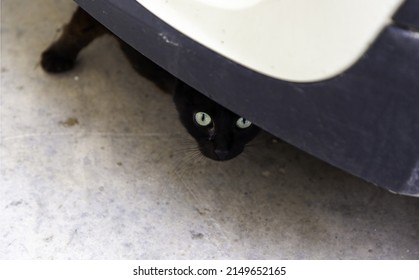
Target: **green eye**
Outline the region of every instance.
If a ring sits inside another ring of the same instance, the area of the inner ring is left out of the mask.
[[[238,119],[236,123],[236,126],[242,129],[248,128],[252,123],[246,119],[241,117],[241,118]]]
[[[211,123],[212,119],[211,118],[207,113],[203,112],[197,112],[194,117],[197,124],[201,126],[207,126]]]

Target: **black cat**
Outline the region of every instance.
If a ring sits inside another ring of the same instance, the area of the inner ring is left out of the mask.
[[[242,152],[246,144],[256,137],[260,129],[249,121],[224,108],[186,84],[182,82],[119,39],[121,48],[136,71],[153,82],[162,89],[169,92],[174,92],[174,101],[182,123],[192,137],[197,141],[199,149],[203,155],[213,160],[222,161],[232,159]],[[41,62],[42,68],[48,73],[58,73],[68,71],[74,67],[78,53],[97,37],[110,32],[102,25],[80,8],[78,8],[72,17],[70,23],[65,26],[63,33],[58,40],[42,53]]]

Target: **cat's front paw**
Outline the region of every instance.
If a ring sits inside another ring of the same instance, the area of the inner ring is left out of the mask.
[[[52,73],[59,73],[68,71],[74,68],[75,64],[75,59],[65,55],[52,48],[50,48],[43,52],[41,56],[41,65],[43,69],[47,72]]]

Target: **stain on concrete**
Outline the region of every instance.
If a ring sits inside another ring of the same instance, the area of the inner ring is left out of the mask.
[[[72,127],[79,124],[79,122],[77,118],[69,117],[71,118],[69,118],[65,121],[60,121],[59,124],[65,127]]]
[[[196,240],[197,239],[202,239],[204,236],[202,233],[196,232],[192,230],[190,231],[192,239]]]

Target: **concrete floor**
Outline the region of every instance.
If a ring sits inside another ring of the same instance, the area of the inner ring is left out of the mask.
[[[113,38],[105,37],[95,42],[81,54],[78,66],[72,72],[55,76],[45,74],[39,66],[39,55],[59,33],[60,29],[76,7],[72,1],[56,0],[21,1],[1,0],[1,100],[0,255],[0,259],[419,259],[419,199],[394,195],[334,168],[265,133],[258,138],[245,154],[229,162],[219,163],[195,157],[183,151],[193,144],[180,124],[170,97],[160,91],[150,82],[138,76],[127,63]]]

